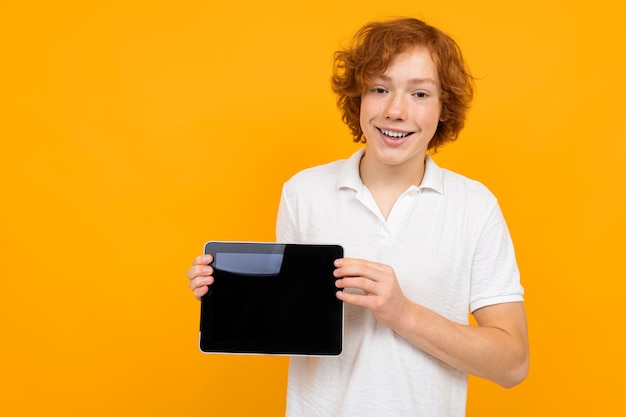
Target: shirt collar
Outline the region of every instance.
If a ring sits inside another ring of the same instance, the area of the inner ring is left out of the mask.
[[[359,175],[359,171],[360,161],[364,154],[365,150],[363,147],[353,154],[350,158],[346,160],[339,173],[337,181],[337,189],[348,188],[358,191],[364,186]],[[431,157],[426,156],[425,161],[425,172],[421,184],[415,188],[422,189],[429,189],[442,194],[443,192],[443,169],[439,167]]]
[[[430,156],[426,156],[425,163],[425,171],[424,176],[420,185],[418,188],[425,189],[430,189],[443,195],[444,190],[443,183],[443,169],[439,167],[436,163]]]

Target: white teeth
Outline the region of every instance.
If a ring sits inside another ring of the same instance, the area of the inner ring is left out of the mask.
[[[409,135],[409,133],[405,133],[401,132],[393,131],[382,129],[380,129],[382,133],[393,138],[403,138]]]

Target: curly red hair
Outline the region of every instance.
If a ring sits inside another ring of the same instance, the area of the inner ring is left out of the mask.
[[[460,48],[450,36],[418,19],[403,18],[394,20],[368,23],[357,32],[348,48],[335,52],[332,82],[332,90],[338,95],[337,104],[342,112],[342,119],[351,130],[355,142],[366,142],[359,120],[360,114],[361,96],[366,86],[372,79],[382,75],[397,55],[413,47],[424,47],[429,51],[438,71],[442,93],[442,110],[437,131],[429,143],[428,149],[434,151],[446,143],[456,140],[465,123],[466,115],[473,97],[473,79],[464,61]]]

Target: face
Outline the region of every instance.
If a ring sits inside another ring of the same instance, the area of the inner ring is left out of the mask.
[[[391,168],[423,163],[429,142],[435,134],[441,113],[440,84],[436,66],[426,48],[416,48],[400,54],[393,60],[385,72],[366,85],[361,99],[360,122],[366,141],[366,149],[365,158],[369,166],[374,166]]]

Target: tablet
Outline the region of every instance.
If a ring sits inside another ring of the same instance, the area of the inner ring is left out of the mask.
[[[343,303],[336,298],[333,260],[343,257],[343,248],[337,245],[291,244],[249,242],[232,242],[212,241],[205,244],[204,253],[213,255],[214,281],[208,292],[201,300],[200,345],[201,352],[210,353],[329,356],[340,354],[342,349],[343,329]]]

